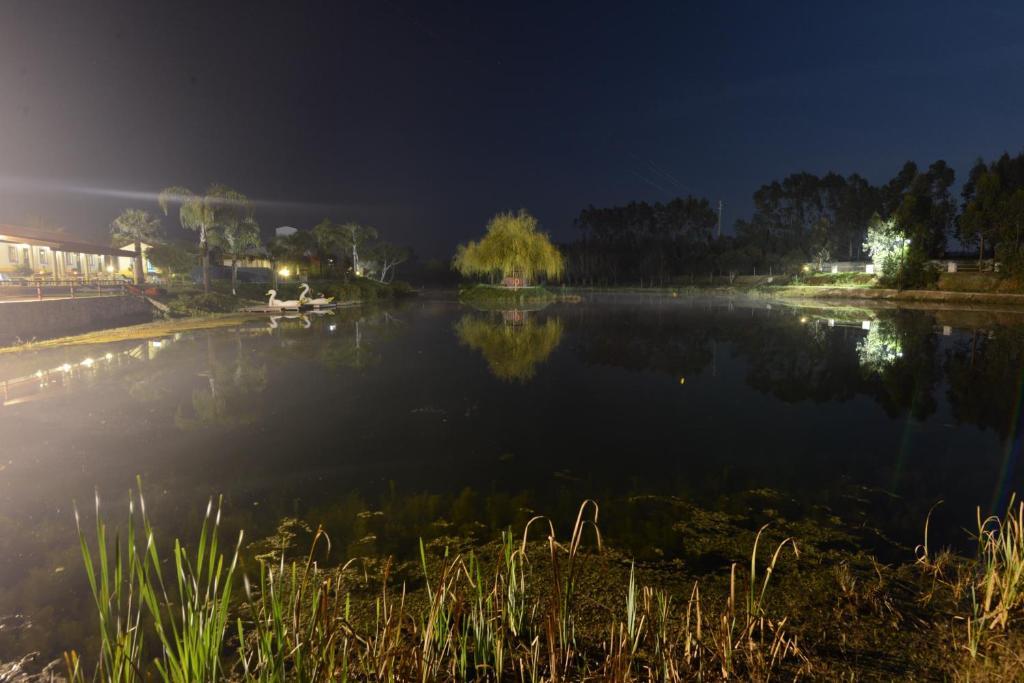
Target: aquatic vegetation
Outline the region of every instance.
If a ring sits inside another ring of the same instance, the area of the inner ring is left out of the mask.
[[[490,371],[499,379],[512,382],[525,382],[533,378],[537,365],[545,361],[560,343],[563,329],[559,318],[549,318],[542,323],[526,316],[519,322],[498,321],[474,315],[465,315],[455,326],[455,331],[462,343],[475,350],[479,350],[487,361]]]
[[[234,577],[243,536],[241,532],[229,561],[219,549],[218,535],[222,503],[209,502],[200,532],[197,549],[191,554],[176,540],[173,547],[173,583],[166,579],[152,525],[146,514],[140,483],[138,501],[143,542],[136,535],[135,498],[131,498],[124,546],[115,535],[111,554],[108,545],[107,526],[102,520],[98,494],[96,498],[96,534],[95,559],[80,524],[78,530],[83,560],[99,618],[101,652],[94,679],[105,681],[133,681],[144,677],[147,632],[156,634],[160,654],[152,658],[152,667],[163,681],[178,683],[218,680],[223,672],[221,654],[230,621],[230,607]],[[70,680],[77,681],[87,680],[79,655],[73,651],[66,656]]]
[[[790,540],[780,542],[766,567],[758,563],[759,532],[751,554],[748,599],[738,600],[739,566],[731,564],[729,593],[722,608],[702,598],[697,583],[685,608],[685,619],[666,591],[639,583],[635,564],[630,564],[623,613],[603,615],[593,607],[593,590],[608,568],[596,564],[603,557],[596,502],[582,503],[567,541],[558,539],[553,522],[538,516],[526,524],[519,542],[507,531],[498,544],[462,553],[420,544],[421,588],[411,589],[407,579],[397,585],[391,560],[322,568],[315,559],[322,548],[329,553],[330,539],[319,528],[305,558],[288,561],[283,555],[258,559],[256,582],[242,576],[244,599],[233,600],[233,587],[238,581],[242,535],[230,553],[219,548],[220,505],[209,504],[194,552],[175,541],[171,562],[164,564],[141,494],[131,500],[125,538],[111,537],[97,507],[96,537],[91,544],[80,527],[81,550],[99,618],[100,642],[94,673],[88,676],[82,655],[73,651],[65,656],[71,680],[134,681],[154,677],[164,681],[491,680],[507,677],[532,681],[588,679],[627,681],[657,669],[666,681],[736,676],[766,678],[781,667],[798,674],[807,660],[786,628],[787,618],[772,614],[766,601],[771,576]],[[543,529],[544,540],[531,540],[531,529]],[[164,580],[165,566],[173,567],[173,581]],[[605,590],[619,591],[621,585],[605,585]]]

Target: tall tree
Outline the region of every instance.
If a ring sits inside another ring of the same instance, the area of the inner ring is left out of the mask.
[[[320,277],[324,276],[324,262],[330,260],[338,250],[348,244],[347,230],[329,219],[325,218],[314,227],[311,232],[319,264]]]
[[[292,255],[292,249],[286,238],[275,236],[264,246],[264,252],[270,261],[271,265],[273,289],[278,289],[279,279],[278,281],[279,270],[278,266],[283,262],[287,261]]]
[[[410,256],[410,250],[387,242],[380,242],[371,248],[370,253],[370,258],[377,262],[378,270],[378,278],[381,283],[393,281],[396,267],[400,264],[408,260]]]
[[[172,279],[177,274],[186,272],[194,266],[196,261],[196,254],[179,245],[167,243],[153,245],[146,255],[147,259],[157,268],[167,273]]]
[[[172,203],[179,205],[179,220],[182,227],[198,233],[198,242],[201,261],[204,292],[209,292],[209,251],[211,234],[219,228],[222,215],[226,210],[233,211],[240,205],[248,205],[248,200],[245,195],[219,184],[211,184],[205,194],[196,194],[187,188],[179,186],[166,187],[158,196],[158,202],[166,216]]]
[[[947,238],[951,231],[956,210],[950,191],[955,178],[954,170],[942,159],[931,164],[927,170],[914,176],[894,213],[897,223],[911,241],[911,250],[926,257],[939,256],[944,252]]]
[[[142,249],[142,242],[154,242],[159,237],[161,225],[159,219],[153,217],[146,211],[139,209],[124,209],[121,213],[110,225],[112,236],[115,241],[122,243],[132,243],[134,248],[134,268],[135,284],[140,285],[145,283],[144,256]]]
[[[353,274],[359,277],[362,273],[362,269],[359,255],[359,251],[373,240],[376,239],[378,234],[376,229],[370,226],[366,226],[353,222],[348,222],[340,226],[342,238],[342,243],[351,254]]]
[[[1024,228],[1024,152],[1014,157],[1004,154],[987,166],[980,160],[973,166],[961,193],[963,200],[962,211],[957,220],[957,236],[963,244],[978,243],[979,259],[983,258],[986,245],[992,246],[1002,264],[1011,270],[1017,271],[1024,267],[1024,258],[1021,251],[1022,228]]]
[[[227,212],[221,224],[221,230],[216,233],[218,242],[222,247],[225,254],[232,260],[231,273],[231,280],[232,294],[236,296],[238,260],[252,255],[260,244],[260,234],[259,225],[250,213],[239,211]]]

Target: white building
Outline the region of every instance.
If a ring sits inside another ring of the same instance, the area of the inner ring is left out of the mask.
[[[80,241],[65,233],[13,225],[0,224],[0,272],[8,276],[37,277],[62,280],[71,279],[102,279],[120,271],[123,258],[132,259],[134,253],[117,248]]]

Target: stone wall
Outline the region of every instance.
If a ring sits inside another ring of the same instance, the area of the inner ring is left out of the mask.
[[[150,320],[153,309],[144,298],[131,295],[117,295],[89,298],[45,300],[41,301],[6,302],[0,303],[0,345],[35,339],[48,338]]]

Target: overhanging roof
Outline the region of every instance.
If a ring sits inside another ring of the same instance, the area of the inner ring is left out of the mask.
[[[6,243],[27,244],[48,247],[56,251],[114,256],[134,258],[134,252],[116,248],[111,246],[86,242],[78,240],[73,236],[62,232],[5,224],[0,224],[0,243]]]

